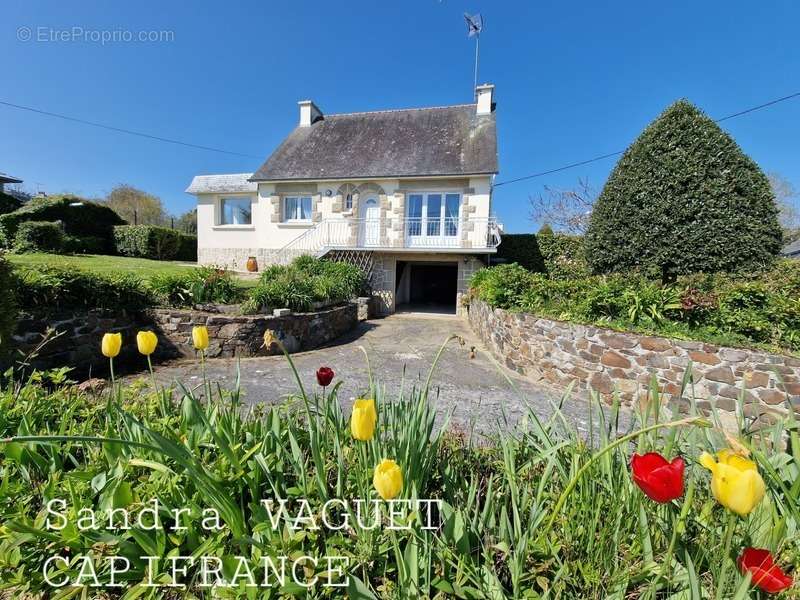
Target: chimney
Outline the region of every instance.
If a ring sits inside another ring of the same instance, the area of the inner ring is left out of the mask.
[[[477,115],[486,115],[491,113],[493,109],[493,104],[494,84],[483,84],[476,87],[475,93],[477,106]]]
[[[299,126],[303,127],[307,127],[323,116],[322,112],[319,109],[311,100],[305,100],[298,102],[300,107],[300,117]]]

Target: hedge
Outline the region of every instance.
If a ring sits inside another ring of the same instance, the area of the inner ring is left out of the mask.
[[[537,234],[504,234],[495,260],[506,264],[515,263],[533,272],[547,273],[550,277],[559,278],[581,276],[588,274],[588,267],[585,256],[583,239],[581,236],[547,233]]]
[[[533,273],[516,264],[502,265],[478,271],[471,281],[472,293],[493,307],[523,311],[550,318],[609,326],[617,329],[643,331],[671,337],[696,339],[729,345],[762,345],[800,353],[800,261],[780,260],[769,270],[755,274],[734,276],[725,274],[680,276],[674,283],[666,284],[632,273],[561,279],[553,279],[539,273]]]
[[[175,230],[162,227],[146,225],[126,225],[115,227],[114,232],[115,246],[117,253],[126,256],[159,260],[174,260],[182,249],[182,234]]]
[[[0,359],[8,355],[10,346],[9,340],[14,331],[16,324],[17,304],[15,294],[10,292],[17,289],[19,287],[11,265],[0,252],[0,290],[4,290],[0,295]]]
[[[178,252],[176,257],[176,260],[188,262],[197,262],[197,236],[190,234],[180,233],[180,240]]]
[[[21,200],[14,196],[1,192],[0,193],[0,215],[9,213],[19,209],[23,204]]]
[[[0,227],[4,232],[8,244],[15,239],[17,230],[22,223],[30,221],[60,221],[63,225],[66,234],[75,237],[95,237],[103,240],[104,252],[113,251],[113,227],[126,223],[114,211],[97,203],[70,196],[62,197],[35,198],[17,210],[0,216]]]
[[[53,222],[45,221],[27,221],[20,224],[16,232],[14,240],[13,248],[15,252],[40,252],[59,253],[63,251],[64,245],[64,228],[62,223],[58,221]]]
[[[688,101],[682,100],[672,105],[650,125],[626,151],[612,172],[594,206],[586,237],[587,255],[596,273],[620,272],[635,269],[669,281],[679,275],[697,272],[730,272],[762,269],[769,266],[781,249],[781,232],[777,217],[778,211],[768,179],[756,163],[743,153],[732,137]]]
[[[156,296],[142,279],[131,274],[105,275],[73,268],[16,266],[15,271],[18,281],[16,292],[20,302],[29,310],[43,313],[65,310],[107,309],[116,311],[125,310],[137,311],[156,305]]]

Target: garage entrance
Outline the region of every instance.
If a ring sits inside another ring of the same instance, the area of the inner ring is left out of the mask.
[[[458,266],[457,262],[440,263],[428,262],[398,261],[396,271],[397,275],[396,288],[397,310],[402,311],[456,314],[456,307]]]

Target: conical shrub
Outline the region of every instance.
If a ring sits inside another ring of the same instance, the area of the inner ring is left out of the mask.
[[[603,273],[636,269],[669,280],[678,275],[696,272],[736,271],[763,267],[772,261],[781,247],[781,232],[777,218],[778,210],[767,178],[757,164],[743,152],[733,138],[688,101],[680,100],[665,110],[625,152],[608,179],[594,207],[586,239],[587,257],[594,272]]]

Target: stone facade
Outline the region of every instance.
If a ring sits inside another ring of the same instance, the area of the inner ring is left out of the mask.
[[[277,344],[268,350],[263,348],[263,335],[267,329],[271,330],[290,352],[312,349],[329,342],[353,329],[360,318],[365,319],[370,306],[365,300],[324,309],[316,312],[291,314],[283,316],[260,315],[248,316],[182,309],[156,309],[139,313],[117,313],[94,311],[53,315],[48,317],[23,316],[12,339],[12,346],[17,357],[27,355],[37,349],[49,328],[58,334],[36,352],[31,364],[34,368],[45,369],[68,366],[73,368],[72,377],[82,377],[107,371],[108,361],[100,352],[100,341],[105,332],[121,332],[123,336],[123,350],[115,362],[121,372],[147,369],[146,359],[137,352],[135,338],[137,331],[148,329],[155,331],[159,337],[159,345],[153,357],[156,361],[175,358],[196,356],[191,339],[191,329],[198,324],[209,328],[210,345],[206,353],[207,357],[243,357],[278,353]]]
[[[604,395],[617,391],[623,400],[630,403],[646,393],[654,375],[662,392],[674,397],[679,395],[685,373],[691,362],[693,383],[687,389],[686,394],[695,398],[700,408],[709,409],[712,403],[725,412],[735,410],[738,398],[744,393],[745,413],[765,417],[786,412],[791,405],[800,414],[800,358],[744,349],[721,347],[701,342],[678,340],[620,332],[597,327],[549,320],[524,313],[515,313],[493,308],[474,298],[469,304],[468,317],[471,327],[496,356],[508,367],[526,376],[560,386],[573,383],[582,389],[593,389]]]

